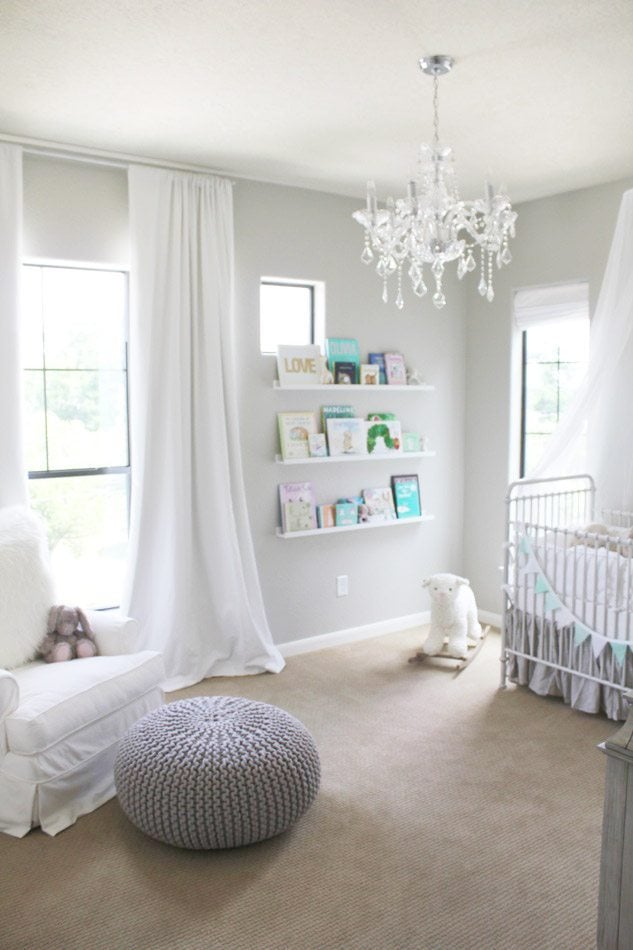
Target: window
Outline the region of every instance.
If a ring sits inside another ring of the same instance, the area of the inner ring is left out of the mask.
[[[127,275],[122,271],[26,264],[23,268],[22,344],[26,408],[25,437],[31,505],[41,513],[47,525],[52,564],[59,601],[90,607],[118,606],[128,537],[129,491],[129,465],[127,387]]]
[[[521,410],[520,477],[526,475],[538,462],[561,417],[577,390],[587,368],[589,352],[589,334],[588,287],[585,283],[528,289],[515,293],[515,321],[522,331],[522,389]]]
[[[278,345],[302,345],[323,342],[324,332],[324,286],[321,282],[297,281],[278,278],[262,278],[260,284],[260,350],[262,354],[276,354]]]

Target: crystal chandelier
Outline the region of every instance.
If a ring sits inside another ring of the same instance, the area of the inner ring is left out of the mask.
[[[438,310],[445,306],[446,300],[442,285],[446,263],[457,261],[457,274],[460,279],[480,266],[479,293],[489,301],[494,299],[493,265],[501,266],[510,262],[509,237],[514,237],[516,214],[503,190],[496,194],[487,182],[484,197],[473,201],[461,200],[458,191],[451,148],[440,144],[438,100],[439,77],[449,72],[454,64],[453,58],[443,55],[424,57],[418,62],[422,71],[433,78],[434,136],[432,145],[421,145],[418,179],[409,182],[407,197],[395,199],[388,197],[385,208],[378,207],[374,182],[368,182],[366,207],[352,215],[365,229],[365,246],[360,259],[367,265],[377,257],[376,271],[383,282],[383,301],[388,301],[388,279],[395,274],[397,284],[396,307],[403,308],[402,272],[405,265],[415,294],[422,298],[427,292],[424,269],[428,264],[436,287],[432,299]]]

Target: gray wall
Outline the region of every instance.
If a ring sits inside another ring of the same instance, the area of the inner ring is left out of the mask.
[[[241,412],[240,425],[249,511],[266,609],[274,638],[279,643],[417,613],[428,606],[419,581],[428,573],[441,570],[462,571],[461,542],[462,536],[464,404],[464,286],[448,285],[449,304],[442,313],[408,293],[404,312],[382,303],[379,279],[359,262],[363,230],[350,219],[357,202],[323,193],[240,181],[235,186],[236,312],[239,347],[237,370]],[[273,461],[277,446],[276,413],[282,409],[318,408],[324,401],[341,402],[339,390],[334,398],[320,399],[321,393],[286,394],[272,390],[276,359],[260,355],[258,346],[259,282],[262,275],[323,280],[326,286],[326,335],[357,337],[362,351],[395,349],[404,353],[409,365],[419,368],[436,388],[436,393],[388,393],[380,400],[360,392],[351,401],[362,415],[375,407],[396,412],[406,426],[427,435],[438,456],[433,459],[284,468]],[[25,254],[30,257],[119,264],[129,261],[126,172],[102,166],[29,157],[25,161]],[[313,480],[319,501],[330,501],[366,487],[387,484],[390,473],[419,473],[424,508],[435,516],[434,522],[289,541],[275,538],[278,519],[277,485],[280,481]],[[342,599],[335,596],[335,576],[348,574],[350,594]]]
[[[449,305],[439,314],[427,300],[421,302],[408,293],[403,312],[382,303],[380,282],[374,272],[361,264],[362,230],[350,217],[358,202],[318,192],[238,181],[235,190],[237,320],[240,336],[240,385],[246,485],[255,544],[270,625],[278,643],[408,615],[429,607],[419,582],[428,573],[441,570],[461,571],[464,381],[463,286],[448,286]],[[259,279],[263,275],[323,280],[326,285],[326,335],[357,337],[362,352],[394,349],[403,352],[409,365],[420,368],[437,392],[421,394],[397,393],[356,393],[343,400],[339,389],[329,398],[327,393],[279,393],[271,388],[276,372],[275,358],[258,354]],[[306,467],[277,465],[273,459],[277,449],[276,411],[318,408],[325,402],[351,402],[361,415],[376,407],[396,412],[406,426],[428,435],[438,457],[392,463],[374,462]],[[277,485],[283,481],[313,481],[319,502],[330,502],[366,487],[387,484],[390,473],[418,472],[424,508],[436,516],[431,523],[283,541],[273,535],[278,519]],[[341,573],[349,576],[349,596],[337,598],[334,579]]]
[[[466,308],[466,386],[464,570],[470,578],[481,608],[495,612],[501,610],[500,573],[505,512],[503,502],[508,482],[518,477],[519,347],[520,335],[512,325],[512,291],[521,287],[582,279],[589,280],[591,313],[598,296],[622,194],[633,185],[633,178],[535,201],[518,206],[517,238],[512,245],[513,261],[507,268],[495,274],[496,296],[492,304],[480,300],[475,293],[468,296]]]

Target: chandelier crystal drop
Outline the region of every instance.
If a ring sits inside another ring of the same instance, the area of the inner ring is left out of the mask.
[[[382,300],[388,302],[388,281],[395,274],[397,288],[395,302],[398,309],[403,309],[402,274],[405,267],[415,295],[423,297],[434,283],[433,303],[439,310],[447,304],[442,283],[447,263],[455,260],[458,279],[479,268],[478,292],[490,302],[494,299],[493,274],[494,263],[498,268],[512,261],[508,239],[515,236],[515,222],[517,217],[506,194],[502,190],[496,194],[487,182],[483,198],[472,201],[461,200],[458,192],[452,149],[439,143],[439,76],[448,73],[455,62],[450,56],[437,55],[420,59],[419,64],[423,72],[433,78],[434,135],[433,145],[421,145],[418,178],[409,182],[406,197],[395,199],[389,197],[384,208],[379,209],[374,182],[368,182],[366,207],[353,213],[353,218],[365,228],[365,245],[360,259],[367,265],[377,259],[376,271],[383,283]]]

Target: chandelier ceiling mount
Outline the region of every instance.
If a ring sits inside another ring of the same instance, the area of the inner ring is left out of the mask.
[[[402,273],[405,266],[415,295],[422,297],[428,292],[424,268],[429,267],[436,287],[431,299],[438,310],[446,305],[443,283],[446,265],[456,260],[458,279],[480,267],[479,293],[489,301],[494,300],[493,271],[495,263],[498,268],[510,262],[509,238],[514,236],[517,215],[502,187],[497,194],[488,182],[483,197],[472,201],[461,200],[457,186],[452,149],[439,143],[439,77],[450,72],[456,62],[451,56],[440,54],[420,58],[420,70],[433,78],[434,137],[432,145],[422,145],[420,152],[418,175],[408,182],[407,197],[395,199],[389,197],[384,208],[379,208],[374,182],[368,182],[366,207],[353,213],[353,218],[365,228],[365,246],[360,260],[369,265],[377,257],[376,270],[383,283],[383,301],[388,302],[388,279],[395,274],[397,284],[396,307],[403,308]]]

